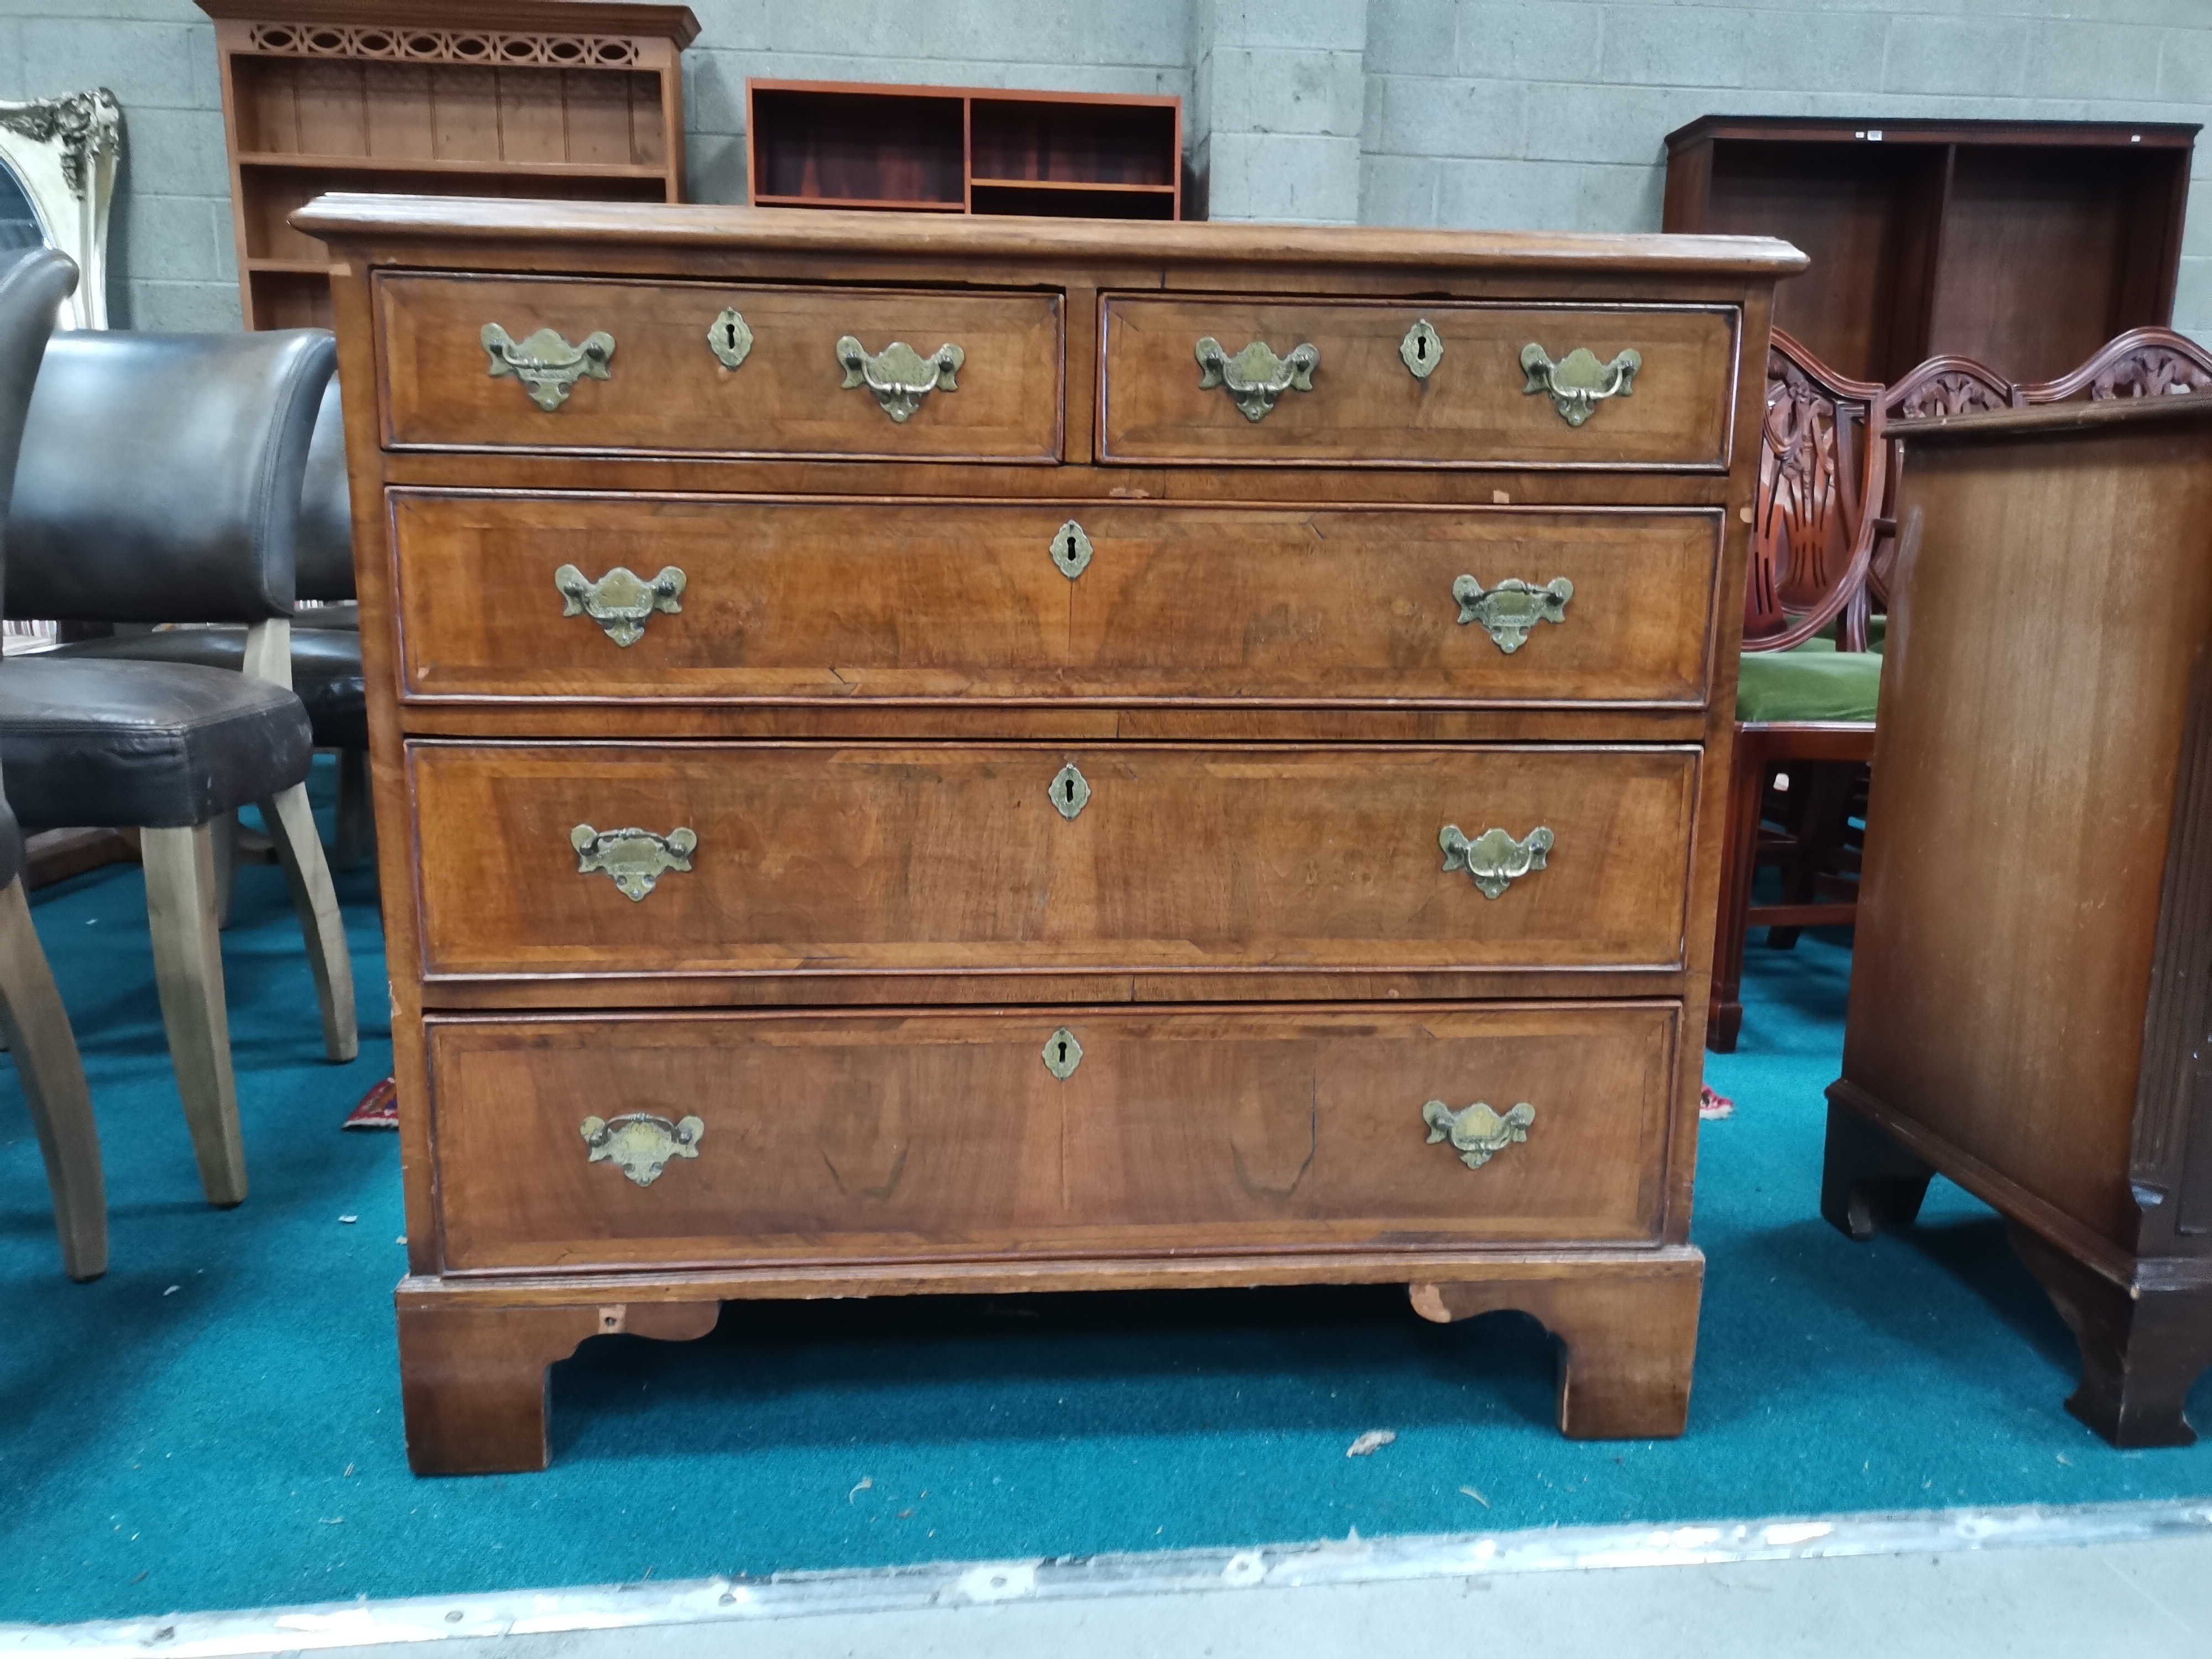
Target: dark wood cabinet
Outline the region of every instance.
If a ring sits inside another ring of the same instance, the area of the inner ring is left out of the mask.
[[[1975,357],[2021,382],[2057,376],[2127,329],[2171,322],[2196,125],[2189,125],[1818,120],[1705,117],[1669,135],[1663,228],[1671,233],[1762,234],[1788,239],[1812,256],[1812,269],[1778,289],[1776,322],[1843,374],[1886,382],[1939,353]]]
[[[1842,1074],[1832,1088],[1822,1212],[1854,1237],[1914,1218],[1932,1173],[1948,1176],[2007,1217],[2018,1249],[2077,1334],[2084,1370],[2069,1409],[2123,1447],[2189,1443],[2184,1402],[2212,1356],[2212,984],[2204,969],[2212,929],[2212,398],[2201,393],[1996,411],[1911,422],[1905,431],[1899,564],[1887,641]]]
[[[1115,95],[750,79],[747,86],[752,204],[1173,221],[1182,216],[1181,100],[1172,96]]]
[[[682,199],[684,166],[680,54],[700,27],[688,7],[591,0],[196,0],[216,25],[243,318],[248,329],[330,325],[329,261],[320,245],[292,228],[287,216],[312,198],[329,192],[674,202]]]

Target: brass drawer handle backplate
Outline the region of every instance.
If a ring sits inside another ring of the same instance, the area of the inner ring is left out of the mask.
[[[1422,1108],[1422,1119],[1428,1127],[1427,1145],[1448,1140],[1468,1169],[1480,1169],[1509,1145],[1525,1142],[1535,1110],[1528,1102],[1520,1103],[1501,1115],[1485,1103],[1477,1102],[1455,1113],[1443,1100],[1431,1100]]]
[[[563,563],[554,574],[555,586],[564,600],[563,617],[586,614],[620,647],[635,644],[653,611],[677,615],[682,609],[679,599],[688,582],[684,572],[676,566],[665,566],[650,581],[618,565],[594,581],[586,578],[577,566]]]
[[[903,423],[918,410],[924,397],[934,390],[957,391],[955,376],[964,364],[964,351],[957,344],[945,343],[927,359],[902,341],[894,341],[879,354],[869,354],[856,337],[846,335],[835,343],[836,357],[845,372],[842,389],[854,389],[866,385],[893,422]]]
[[[1231,357],[1215,337],[1206,336],[1195,342],[1195,357],[1201,368],[1200,390],[1222,386],[1249,421],[1256,422],[1266,417],[1285,391],[1312,392],[1312,374],[1320,362],[1317,348],[1309,343],[1298,345],[1285,357],[1279,357],[1265,343],[1255,339]]]
[[[1642,366],[1641,354],[1632,349],[1621,350],[1610,362],[1602,362],[1587,348],[1577,347],[1555,364],[1539,343],[1530,343],[1522,349],[1519,361],[1527,376],[1523,394],[1548,393],[1559,415],[1571,427],[1579,427],[1589,419],[1598,403],[1613,398],[1632,396],[1634,379]]]
[[[1539,622],[1562,623],[1575,587],[1570,580],[1560,576],[1540,587],[1518,579],[1507,578],[1486,592],[1473,574],[1462,574],[1455,580],[1450,592],[1461,608],[1457,620],[1462,626],[1480,623],[1502,652],[1510,654],[1518,650]]]
[[[675,1121],[652,1114],[631,1114],[607,1120],[594,1115],[583,1118],[579,1128],[588,1150],[587,1163],[614,1162],[636,1186],[649,1186],[659,1176],[670,1158],[696,1159],[704,1126],[699,1116],[687,1115]]]
[[[663,872],[691,871],[690,856],[697,846],[696,834],[688,827],[678,827],[665,836],[635,827],[602,832],[584,823],[573,829],[570,842],[579,858],[578,873],[606,872],[620,891],[633,902],[641,902],[652,891]]]
[[[617,349],[613,337],[601,331],[592,333],[579,345],[573,345],[552,329],[540,329],[518,344],[498,323],[487,323],[481,331],[480,342],[489,356],[490,378],[514,377],[520,380],[532,401],[546,412],[556,411],[568,399],[576,381],[584,376],[605,381],[610,378],[609,362]]]
[[[1540,825],[1517,842],[1501,828],[1489,828],[1471,840],[1455,825],[1448,824],[1439,832],[1438,843],[1444,854],[1443,872],[1465,871],[1485,896],[1493,900],[1502,896],[1513,882],[1547,866],[1547,854],[1555,842],[1553,830]]]

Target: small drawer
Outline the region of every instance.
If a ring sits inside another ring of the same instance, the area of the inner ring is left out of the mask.
[[[423,969],[428,975],[963,972],[1672,968],[1682,963],[1690,833],[1699,757],[1693,747],[1248,747],[1198,744],[489,744],[416,740],[406,749],[417,827]]]
[[[375,283],[385,368],[385,443],[392,448],[477,448],[757,456],[1055,461],[1062,444],[1062,301],[1053,293],[805,289],[541,278],[381,275]]]
[[[1185,700],[1535,704],[1578,701],[1696,707],[1705,698],[1722,520],[1715,511],[1393,508],[1363,510],[1039,503],[868,502],[393,491],[391,500],[405,696],[416,698]]]
[[[549,1270],[847,1258],[916,1259],[1173,1250],[1179,1255],[1287,1248],[1423,1249],[1499,1243],[1639,1241],[1656,1236],[1680,1009],[1671,1003],[1376,1006],[1287,1012],[1029,1010],[889,1016],[606,1015],[570,1019],[429,1019],[427,1037],[443,1264],[448,1270]]]
[[[1099,457],[1109,463],[1372,465],[1460,467],[1727,470],[1741,318],[1731,306],[1561,307],[1454,303],[1163,299],[1113,295],[1106,301]]]

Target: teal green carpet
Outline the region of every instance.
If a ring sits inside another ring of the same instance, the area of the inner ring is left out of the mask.
[[[35,915],[80,1034],[106,1149],[114,1264],[104,1281],[76,1287],[59,1275],[37,1151],[9,1069],[0,1079],[0,1620],[60,1621],[179,1610],[796,1569],[1639,1520],[2212,1494],[2212,1449],[2118,1454],[2064,1414],[2071,1344],[1984,1208],[1940,1182],[1919,1229],[1854,1248],[1816,1217],[1824,1087],[1836,1069],[1849,952],[1816,934],[1788,954],[1751,949],[1742,1053],[1710,1066],[1738,1115],[1705,1127],[1696,1237],[1711,1259],[1690,1433],[1674,1443],[1570,1444],[1554,1432],[1549,1339],[1517,1315],[1439,1328],[1412,1316],[1401,1291],[1206,1293],[732,1306],[714,1336],[690,1346],[607,1338],[554,1371],[554,1467],[543,1475],[418,1481],[404,1462],[389,1291],[402,1270],[396,1137],[339,1133],[343,1114],[388,1064],[380,941],[367,878],[344,878],[366,1037],[358,1064],[322,1063],[311,985],[276,872],[246,872],[225,955],[253,1195],[230,1213],[202,1204],[161,1036],[137,871],[100,872],[42,896]],[[1370,1457],[1346,1458],[1354,1436],[1385,1428],[1398,1438]],[[2212,1430],[2212,1384],[2194,1395],[2197,1422]]]

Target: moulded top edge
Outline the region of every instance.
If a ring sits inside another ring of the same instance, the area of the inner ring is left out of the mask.
[[[1887,427],[1887,435],[1907,444],[2021,435],[2056,434],[2163,422],[2195,422],[2212,417],[2212,395],[2197,393],[2070,402],[1895,421]]]
[[[1808,257],[1785,241],[1764,237],[1429,230],[1235,222],[1151,222],[723,206],[334,193],[319,197],[290,216],[291,225],[332,241],[391,235],[470,244],[532,240],[1043,261],[1087,258],[1218,264],[1418,266],[1785,276],[1808,268]]]
[[[637,3],[635,0],[194,0],[199,9],[212,19],[301,25],[344,24],[457,29],[538,30],[665,38],[680,48],[690,46],[701,32],[697,19],[686,5]]]

